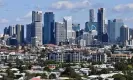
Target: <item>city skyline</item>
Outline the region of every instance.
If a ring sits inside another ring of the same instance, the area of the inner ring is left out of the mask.
[[[132,19],[133,7],[133,1],[131,0],[125,0],[127,1],[116,0],[118,1],[114,0],[109,1],[101,0],[70,0],[52,0],[46,1],[42,0],[34,1],[33,0],[23,1],[14,0],[13,2],[9,0],[0,0],[1,8],[0,24],[1,28],[0,33],[4,33],[3,32],[4,27],[8,27],[10,25],[21,24],[25,25],[31,23],[32,19],[31,18],[32,15],[31,14],[33,10],[40,10],[44,13],[48,11],[50,11],[54,12],[55,16],[55,21],[61,21],[64,16],[72,16],[73,18],[73,22],[79,23],[81,24],[81,28],[84,28],[85,26],[85,22],[89,21],[89,9],[95,9],[95,22],[97,19],[96,20],[97,14],[97,8],[103,7],[104,9],[105,7],[105,15],[106,20],[112,20],[118,18],[119,18],[123,19],[125,24],[132,28],[132,24],[133,18]],[[23,3],[21,4],[16,4],[18,3]],[[9,14],[10,12],[10,16]],[[81,15],[82,13],[82,17]],[[16,7],[17,6],[19,7]],[[126,14],[128,15],[125,15]]]

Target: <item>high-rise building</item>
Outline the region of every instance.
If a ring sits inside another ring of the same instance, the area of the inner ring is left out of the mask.
[[[4,30],[4,35],[9,35],[9,31],[8,27],[5,27]]]
[[[94,9],[90,9],[89,14],[90,12],[90,22],[94,22],[95,18],[94,11]]]
[[[108,20],[108,26],[107,30],[109,38],[109,42],[115,43],[116,42],[120,40],[120,29],[123,24],[124,26],[124,23],[122,19],[115,19],[112,21],[113,20]]]
[[[27,43],[31,43],[32,31],[32,26],[33,28],[32,24],[27,24],[26,27],[26,41]]]
[[[43,35],[43,43],[46,44],[54,44],[55,42],[54,30],[55,20],[54,13],[52,12],[46,12],[44,15],[44,28],[43,32],[44,30]]]
[[[72,26],[73,31],[79,31],[80,29],[80,24],[73,23]]]
[[[65,24],[62,22],[56,22],[55,25],[55,32],[56,44],[59,45],[61,41],[62,42],[65,42],[66,38],[66,31]]]
[[[126,43],[129,39],[129,27],[128,29],[127,25],[123,25],[120,29],[120,39],[122,43]]]
[[[99,8],[98,11],[97,15],[98,19],[97,17],[98,21],[97,19],[98,23],[98,25],[97,29],[98,33],[98,41],[102,42],[104,31],[105,33],[105,21],[104,12],[104,8]]]
[[[97,22],[86,22],[85,25],[85,32],[91,32],[92,30],[96,30],[97,32]]]
[[[68,40],[72,39],[75,39],[76,35],[73,35],[73,31],[74,32],[72,28],[72,17],[70,16],[66,16],[68,17],[64,17],[63,21],[65,25],[66,29],[66,40],[70,41]]]
[[[32,11],[32,22],[42,22],[42,11]]]
[[[42,44],[42,39],[43,41],[42,36],[42,22],[35,22],[33,23],[34,27],[33,25],[34,29],[34,33],[31,34],[34,34],[35,39],[36,37],[36,42],[38,43],[37,46],[43,45]]]
[[[9,32],[9,36],[12,36],[16,34],[16,27],[14,26],[9,26],[9,30],[8,28]]]
[[[24,42],[24,25],[17,24],[16,27],[16,35],[18,44],[23,44]]]
[[[28,35],[30,37],[31,36],[31,38],[29,38],[30,42],[32,42],[32,39],[34,39],[34,44],[35,46],[41,46],[42,45],[42,41],[44,40],[42,39],[42,26],[44,26],[42,25],[42,11],[32,11],[32,23],[29,26],[31,26],[29,27],[29,32],[31,30],[31,33],[30,33],[31,35]],[[32,27],[30,28],[30,27]]]

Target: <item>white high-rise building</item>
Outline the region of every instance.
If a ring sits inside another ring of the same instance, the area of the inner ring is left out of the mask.
[[[42,11],[32,11],[32,22],[42,22]]]
[[[35,43],[36,41],[35,46],[41,46],[42,44],[42,25],[43,27],[42,22],[42,11],[32,11],[32,26],[33,26],[31,30],[32,30],[31,34],[32,40],[33,38]]]
[[[73,32],[72,25],[72,17],[70,16],[66,16],[68,17],[64,17],[63,21],[65,25],[66,31],[66,40],[68,40],[75,39],[74,30]]]

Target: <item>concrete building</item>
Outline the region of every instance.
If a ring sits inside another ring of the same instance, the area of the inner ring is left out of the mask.
[[[66,31],[65,24],[62,22],[56,22],[55,25],[55,33],[56,43],[58,46],[60,42],[65,42],[66,38]]]
[[[29,26],[32,26],[31,31],[31,38],[35,40],[36,43],[33,45],[40,46],[41,46],[43,41],[42,36],[42,25],[43,27],[42,22],[42,11],[32,11],[32,24]],[[30,29],[29,28],[29,30],[30,30]],[[30,35],[29,34],[29,36],[30,36]]]
[[[18,24],[16,26],[16,35],[18,44],[23,44],[24,42],[24,25]]]
[[[42,35],[42,22],[34,22],[34,25],[33,23],[35,30],[34,37],[38,38],[35,40],[37,40],[36,43],[38,40],[38,43],[39,41],[38,46],[41,45],[42,45],[42,40],[43,42]]]
[[[80,52],[67,52],[69,51],[63,53],[61,52],[49,53],[48,56],[48,60],[52,60],[58,62],[78,62],[78,63],[83,61],[82,56],[84,55]]]
[[[46,12],[44,15],[44,28],[43,32],[44,30],[43,37],[43,43],[46,44],[54,44],[55,42],[54,29],[55,24],[55,20],[54,13],[52,12]]]
[[[42,22],[42,11],[32,11],[32,22]]]
[[[107,55],[104,53],[93,53],[92,56],[92,61],[95,62],[102,62],[106,63],[107,61]]]

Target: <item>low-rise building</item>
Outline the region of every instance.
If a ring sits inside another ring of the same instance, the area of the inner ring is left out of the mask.
[[[95,62],[102,62],[106,63],[107,61],[107,54],[103,53],[93,53],[92,56],[92,61]]]

